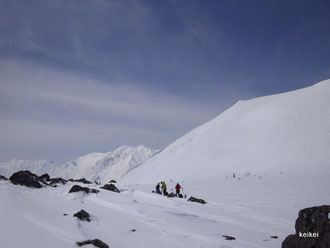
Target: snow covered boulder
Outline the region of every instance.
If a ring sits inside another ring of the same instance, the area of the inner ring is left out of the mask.
[[[329,220],[330,212],[330,204],[322,206],[307,208],[300,210],[298,217],[295,224],[296,233],[294,235],[290,235],[284,240],[282,244],[282,248],[294,248],[298,247],[303,248],[311,248],[315,247],[320,248],[329,248],[330,240],[330,218]]]
[[[16,185],[20,185],[35,188],[42,188],[42,185],[40,184],[39,177],[31,172],[27,170],[25,171],[19,171],[15,173],[10,177],[10,181],[14,184]]]
[[[191,197],[186,201],[197,202],[202,204],[206,204],[206,201],[202,199],[199,199],[194,197]]]
[[[82,208],[81,210],[73,215],[73,217],[77,217],[79,219],[83,221],[88,221],[88,222],[92,221],[90,219],[90,214],[84,210]]]
[[[102,248],[109,248],[109,246],[100,240],[99,239],[95,239],[93,240],[88,240],[81,242],[79,242],[75,243],[79,246],[87,245],[91,244],[95,246],[95,247]]]
[[[110,184],[105,184],[104,186],[100,187],[100,188],[111,191],[115,192],[120,193],[120,192],[117,187],[113,184],[112,183]]]
[[[73,185],[69,192],[70,193],[79,192],[81,191],[87,194],[90,193],[98,193],[99,191],[100,190],[92,189],[91,189],[87,187],[82,187],[78,185]]]
[[[0,176],[0,181],[3,180],[9,180],[7,178],[1,175]]]

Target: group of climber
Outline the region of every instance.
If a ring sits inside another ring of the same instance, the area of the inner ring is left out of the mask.
[[[166,181],[161,181],[163,182],[158,183],[155,188],[156,189],[155,193],[162,194],[165,196],[169,195],[168,194],[167,190],[167,186],[165,182]],[[175,195],[178,197],[183,196],[180,193],[181,187],[179,183],[177,183],[175,187],[176,193]]]

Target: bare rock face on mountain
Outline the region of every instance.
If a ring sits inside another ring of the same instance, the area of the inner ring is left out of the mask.
[[[42,188],[42,186],[39,180],[39,177],[31,172],[29,171],[18,171],[11,176],[10,179],[11,182],[16,185],[20,185],[35,188]]]
[[[298,217],[295,224],[296,233],[294,235],[290,235],[284,240],[282,244],[282,248],[330,248],[330,205],[325,205],[323,206],[313,207],[300,210]]]
[[[117,187],[113,184],[112,183],[110,184],[105,184],[104,186],[100,187],[100,188],[111,191],[118,193],[120,193],[120,192]]]

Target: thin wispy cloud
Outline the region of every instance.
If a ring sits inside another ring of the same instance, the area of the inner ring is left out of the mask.
[[[327,30],[329,30],[328,5],[327,1],[320,1],[316,4],[298,1],[288,2],[268,1],[260,3],[252,1],[151,1],[138,0],[118,1],[107,0],[57,1],[37,0],[29,3],[16,0],[0,1],[0,160],[15,158],[30,159],[44,158],[61,161],[92,151],[107,151],[123,144],[142,144],[156,148],[162,148],[194,127],[214,117],[239,100],[296,89],[310,85],[329,77],[329,65]],[[303,11],[296,12],[297,3]]]
[[[217,107],[197,101],[182,98],[178,95],[170,94],[142,87],[137,88],[129,84],[119,83],[107,84],[86,76],[51,70],[47,67],[33,66],[22,63],[15,63],[1,62],[0,76],[1,120],[0,138],[3,142],[2,146],[15,150],[14,146],[19,147],[23,155],[26,143],[36,145],[39,140],[39,145],[46,144],[50,146],[65,144],[69,140],[84,141],[85,145],[80,144],[78,149],[83,146],[92,150],[98,142],[92,137],[96,136],[101,140],[110,140],[108,149],[112,149],[116,145],[127,143],[134,144],[145,140],[145,145],[160,148],[186,131],[187,127],[191,128],[214,116]],[[29,138],[24,140],[24,136]],[[53,150],[55,156],[57,152]]]

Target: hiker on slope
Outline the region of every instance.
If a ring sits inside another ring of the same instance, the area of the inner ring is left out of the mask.
[[[176,196],[179,197],[180,195],[180,193],[181,187],[179,183],[177,183],[175,187],[176,191]]]
[[[166,181],[162,181],[161,183],[161,187],[163,194],[163,195],[167,195],[168,194],[167,191],[167,186],[165,182]]]
[[[161,194],[160,188],[160,184],[158,182],[155,188],[156,190],[156,192],[157,194]]]

